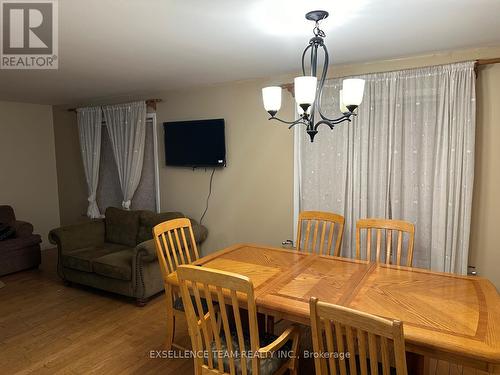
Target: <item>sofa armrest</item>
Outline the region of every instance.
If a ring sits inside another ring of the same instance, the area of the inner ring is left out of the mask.
[[[151,262],[157,260],[156,246],[154,240],[155,239],[151,239],[140,243],[136,246],[134,250],[135,254],[134,259],[138,256],[145,262]],[[206,239],[208,235],[208,231],[206,227],[197,223],[194,219],[190,219],[196,244],[201,244]]]
[[[204,226],[200,224],[195,220],[191,218],[189,218],[192,227],[195,240],[195,241],[198,245],[204,242],[206,239],[208,235],[208,229]]]
[[[15,221],[14,223],[14,227],[16,235],[16,238],[24,238],[32,235],[33,233],[34,228],[32,224],[24,221]]]
[[[135,253],[134,258],[140,257],[144,262],[151,262],[156,260],[157,258],[156,247],[154,240],[152,239],[153,240],[148,240],[143,242],[139,244],[135,247],[134,252]]]
[[[147,262],[151,262],[157,260],[156,246],[154,240],[155,239],[151,239],[140,243],[135,247],[134,252],[135,253],[134,258],[140,257],[142,261]],[[196,220],[190,218],[191,223],[196,244],[201,244],[207,238],[208,234],[207,228],[202,225],[198,224]]]
[[[101,245],[104,241],[105,235],[105,227],[103,219],[94,219],[94,220],[72,225],[66,226],[51,230],[49,233],[49,241],[53,244],[57,244],[60,253],[82,248]]]

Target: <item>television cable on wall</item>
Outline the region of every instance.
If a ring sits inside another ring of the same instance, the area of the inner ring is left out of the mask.
[[[209,206],[209,202],[212,192],[213,180],[216,169],[215,167],[214,167],[211,173],[209,184],[209,189],[208,194],[206,199],[206,203],[204,211],[199,221],[200,225],[201,225],[206,214],[208,210]]]

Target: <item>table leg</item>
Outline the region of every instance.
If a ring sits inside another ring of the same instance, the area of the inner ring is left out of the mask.
[[[408,371],[408,375],[424,375],[425,373],[424,358],[425,360],[424,356],[415,353],[407,352],[406,353],[406,358]]]
[[[166,333],[165,350],[171,350],[173,342],[174,336],[174,332],[175,328],[174,323],[175,316],[174,318],[173,303],[173,293],[171,285],[166,284],[165,290],[166,306],[166,318],[167,322],[166,329]]]
[[[266,331],[267,327],[267,315],[262,313],[258,313],[257,316],[257,322],[259,329],[259,333],[261,330]]]
[[[274,316],[270,315],[266,315],[266,331],[271,334],[274,334],[275,328],[275,321]]]

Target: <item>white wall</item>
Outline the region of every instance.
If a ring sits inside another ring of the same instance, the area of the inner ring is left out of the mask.
[[[42,236],[44,248],[50,246],[47,237],[48,231],[60,225],[59,213],[58,189],[56,167],[54,136],[51,106],[9,102],[0,102],[0,203],[13,206],[16,216],[20,220],[31,222],[34,226],[35,232]]]
[[[267,120],[268,116],[262,106],[261,89],[267,82],[258,80],[179,91],[162,93],[163,102],[157,106],[157,116],[159,127],[160,186],[162,211],[181,211],[198,221],[205,207],[211,170],[198,169],[194,171],[188,168],[166,167],[164,160],[163,123],[167,121],[222,118],[226,121],[227,168],[215,170],[213,188],[208,210],[203,223],[209,229],[209,236],[203,246],[204,254],[241,242],[252,242],[279,246],[283,240],[292,238],[293,228],[293,131],[287,129],[285,125]],[[286,118],[293,118],[292,96],[286,92],[280,114]]]
[[[497,220],[500,210],[500,105],[500,64],[481,67],[477,82],[477,113],[475,163],[475,175],[470,245],[470,264],[477,267],[478,274],[491,280],[500,292],[500,255],[498,237],[499,225]]]

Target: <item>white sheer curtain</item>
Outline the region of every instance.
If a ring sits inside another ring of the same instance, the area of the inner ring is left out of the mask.
[[[123,197],[122,207],[126,209],[130,208],[131,200],[140,181],[142,171],[144,155],[146,128],[146,102],[134,102],[132,103],[106,106],[102,107],[115,159],[118,169],[119,178]]]
[[[304,131],[299,132],[300,209],[333,211],[344,215],[346,219],[342,254],[347,257],[355,254],[355,223],[359,218],[376,217],[408,220],[416,225],[414,265],[439,271],[466,273],[468,253],[474,166],[475,110],[475,78],[473,61],[441,66],[373,74],[362,76],[366,81],[364,100],[353,122],[340,124],[332,132],[324,126],[311,145]],[[338,115],[338,92],[341,87],[341,80],[327,80],[324,93],[325,114]]]
[[[88,204],[87,215],[91,218],[97,218],[101,216],[96,200],[96,194],[99,177],[99,171],[101,144],[102,112],[100,107],[90,107],[86,108],[81,108],[77,109],[77,120],[79,133],[80,145],[85,175],[88,189]]]

